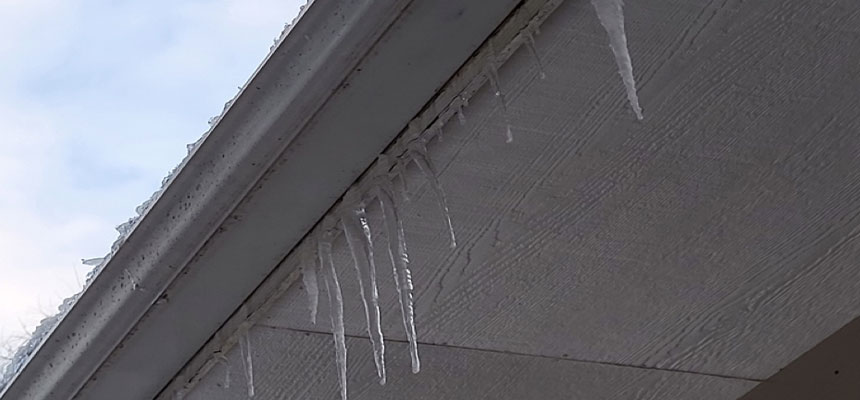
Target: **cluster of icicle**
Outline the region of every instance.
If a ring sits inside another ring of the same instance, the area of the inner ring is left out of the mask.
[[[332,253],[334,240],[343,234],[351,254],[358,281],[359,291],[365,315],[368,336],[372,345],[374,361],[380,385],[386,384],[385,349],[378,295],[378,278],[374,255],[373,235],[367,216],[367,207],[374,202],[379,204],[382,214],[382,225],[388,244],[386,250],[393,272],[393,282],[398,294],[402,321],[408,341],[413,374],[420,371],[412,292],[413,288],[402,218],[397,201],[409,201],[405,174],[407,166],[414,163],[426,178],[436,195],[450,236],[451,248],[457,245],[445,195],[436,171],[427,155],[426,143],[435,136],[440,138],[442,125],[447,121],[440,118],[436,125],[419,134],[411,141],[407,151],[393,164],[386,155],[379,156],[378,163],[383,173],[373,179],[368,190],[352,189],[344,198],[340,211],[324,219],[319,230],[302,252],[303,282],[307,294],[311,321],[315,325],[320,293],[318,280],[322,279],[330,308],[329,313],[334,342],[341,398],[347,400],[347,351],[345,340],[343,296]],[[625,37],[621,0],[591,0],[596,12],[610,39],[610,44],[626,89],[628,99],[638,119],[643,119],[636,92],[631,62]],[[513,137],[505,97],[502,90],[495,60],[490,59],[485,70],[485,76],[502,109],[507,127],[505,134],[507,142],[513,142]],[[535,59],[542,80],[546,75],[534,43],[532,32],[523,32],[523,43]],[[243,358],[248,379],[249,395],[253,396],[252,370],[249,352]],[[463,107],[469,105],[466,96],[460,96],[460,103],[454,113],[462,124],[466,123]]]
[[[628,49],[624,23],[623,8],[623,0],[590,0],[593,6],[600,22],[606,31],[609,38],[609,43],[625,88],[628,101],[637,119],[642,120],[644,117],[639,103],[633,71],[632,62]],[[505,137],[507,143],[513,142],[513,135],[506,97],[502,89],[496,61],[492,59],[486,64],[485,75],[501,109],[503,118],[506,125]],[[535,46],[534,34],[527,30],[522,32],[521,43],[526,46],[536,62],[540,78],[545,80],[546,76],[542,62]],[[462,111],[458,110],[458,116],[462,122],[464,121]],[[490,52],[495,56],[495,51],[490,47]]]
[[[350,250],[358,280],[360,294],[365,313],[368,335],[372,345],[379,384],[386,384],[385,350],[378,299],[378,284],[374,253],[373,237],[366,213],[367,205],[377,201],[383,214],[383,228],[388,239],[387,253],[393,270],[394,283],[397,290],[403,324],[409,344],[413,373],[419,372],[420,366],[417,344],[412,294],[413,289],[402,219],[397,207],[395,185],[400,184],[400,199],[408,200],[404,171],[407,165],[413,161],[429,181],[436,194],[447,224],[452,247],[457,246],[445,195],[435,170],[427,157],[425,144],[432,136],[441,134],[441,123],[413,141],[402,162],[391,168],[389,159],[384,155],[378,160],[386,174],[376,177],[370,189],[362,193],[351,191],[344,198],[345,209],[336,217],[327,216],[314,240],[315,246],[306,246],[303,256],[303,282],[308,295],[311,321],[316,324],[319,292],[318,275],[322,276],[330,307],[329,312],[334,340],[342,400],[347,400],[347,356],[343,317],[343,299],[332,255],[333,240],[342,233]],[[592,0],[596,13],[610,40],[610,44],[632,108],[638,120],[643,118],[636,91],[631,59],[627,47],[623,16],[622,0]],[[486,76],[505,116],[507,142],[512,142],[513,138],[505,97],[502,91],[495,59],[487,63]],[[541,80],[546,76],[531,33],[527,33],[524,42],[537,62]],[[455,111],[462,125],[466,121],[461,107],[467,104],[465,98],[460,98],[463,102]]]
[[[392,165],[387,156],[380,156],[378,161],[384,173],[372,180],[370,188],[362,193],[356,189],[346,193],[340,213],[325,218],[311,246],[306,246],[303,255],[303,281],[308,293],[311,322],[316,323],[319,290],[318,275],[322,279],[330,307],[329,314],[335,345],[337,366],[342,400],[347,398],[346,368],[347,358],[343,317],[343,299],[339,281],[332,254],[333,243],[342,233],[350,250],[358,280],[359,291],[364,309],[368,334],[372,344],[374,360],[380,384],[386,384],[385,353],[378,294],[378,277],[374,254],[373,236],[366,211],[371,202],[376,202],[380,206],[383,222],[381,228],[385,232],[388,244],[386,250],[393,272],[393,282],[397,291],[403,324],[409,344],[412,372],[418,373],[420,368],[412,293],[413,287],[402,217],[397,201],[409,200],[404,175],[409,164],[414,163],[428,180],[437,197],[450,238],[451,247],[457,246],[445,195],[434,168],[426,154],[425,137],[420,137],[404,155],[403,160]],[[400,183],[399,190],[394,189]]]
[[[318,237],[314,256],[306,255],[305,266],[316,265],[304,268],[304,283],[310,297],[311,319],[315,322],[319,291],[317,283],[317,269],[322,275],[331,306],[332,328],[334,332],[342,398],[346,400],[346,349],[344,340],[342,295],[331,255],[332,242],[343,231],[353,256],[373,350],[380,383],[385,384],[384,345],[379,312],[376,269],[373,257],[373,244],[365,210],[370,201],[378,201],[383,211],[384,225],[389,244],[387,251],[394,271],[394,280],[398,293],[404,326],[409,341],[413,373],[420,370],[415,331],[411,275],[402,221],[397,209],[395,187],[398,182],[401,189],[397,192],[403,200],[408,200],[404,172],[408,163],[399,161],[387,176],[378,177],[372,190],[360,195],[353,193],[344,200],[352,206],[337,218],[328,218],[326,229]],[[624,25],[623,0],[591,0],[600,22],[608,34],[610,45],[626,90],[628,100],[637,118],[643,119],[642,109],[639,104]],[[201,138],[187,146],[187,156],[163,179],[161,188],[135,209],[136,215],[116,227],[119,235],[111,247],[111,251],[103,257],[83,259],[81,263],[94,267],[87,275],[82,293],[110,258],[125,241],[135,226],[206,137],[208,130]],[[70,309],[80,295],[79,293],[63,301],[57,314],[44,319],[25,343],[21,345],[13,357],[0,374],[0,391],[10,382],[13,376],[21,370],[40,343]],[[434,135],[441,134],[441,122],[433,130],[432,134],[419,136],[406,154],[405,159],[416,164],[429,180],[443,209],[452,245],[456,244],[444,193],[423,144]],[[513,142],[513,135],[505,97],[502,90],[495,60],[489,60],[486,70],[486,76],[504,114],[506,125],[506,142]],[[524,32],[524,43],[536,60],[541,79],[547,77],[535,47],[532,32]],[[308,0],[292,23],[286,25],[270,49],[270,55],[284,39],[312,2]],[[232,98],[224,106],[222,113],[208,121],[213,128],[234,102]],[[461,97],[462,102],[455,112],[462,125],[466,122],[462,107],[467,105],[467,98]],[[250,350],[246,354],[246,375],[251,375]],[[253,384],[249,388],[249,395],[253,396]],[[380,162],[387,163],[387,158],[381,157]]]

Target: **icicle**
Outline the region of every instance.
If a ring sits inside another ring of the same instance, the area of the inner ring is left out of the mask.
[[[460,125],[463,126],[467,123],[466,118],[463,111],[464,105],[460,104],[458,107],[456,112],[458,120]]]
[[[410,158],[414,161],[430,183],[435,193],[444,217],[449,234],[451,248],[456,248],[456,239],[450,216],[446,195],[438,178],[438,174],[427,156],[426,147],[422,144],[416,144],[410,152]]]
[[[535,41],[534,36],[530,33],[526,33],[526,41],[525,43],[529,50],[532,54],[534,58],[539,71],[540,80],[546,79],[546,75],[543,64],[535,46]]]
[[[308,299],[308,305],[312,324],[316,324],[316,320],[318,307],[319,291],[317,273],[317,265],[316,258],[313,247],[309,245],[306,245],[302,253],[302,265],[303,263],[302,275],[303,283],[307,293]]]
[[[381,182],[381,186],[377,187],[377,195],[382,208],[384,222],[388,239],[388,253],[393,267],[395,282],[398,294],[398,298],[401,308],[403,322],[409,344],[412,363],[412,372],[417,374],[420,370],[414,316],[411,273],[408,267],[409,262],[402,222],[395,204],[387,182]]]
[[[513,138],[510,120],[505,98],[500,85],[500,80],[497,69],[492,59],[487,65],[487,75],[495,95],[502,109],[506,126],[506,142],[509,143],[513,142]]]
[[[217,354],[216,357],[217,361],[221,363],[224,366],[225,370],[224,388],[227,389],[230,387],[231,380],[229,360],[227,358],[224,354]]]
[[[463,109],[469,105],[468,98],[467,98],[461,94],[458,96],[460,100],[460,104],[458,106],[456,111],[457,117],[461,126],[464,126],[466,123],[466,118]]]
[[[318,250],[321,267],[323,271],[324,280],[330,307],[329,312],[336,349],[336,362],[338,366],[342,400],[347,400],[347,382],[346,378],[347,358],[347,350],[345,344],[345,337],[343,317],[343,299],[332,257],[332,238],[330,233],[324,233],[322,238],[318,242]]]
[[[500,79],[498,75],[498,71],[493,61],[490,61],[487,65],[487,74],[491,84],[494,95],[498,97],[503,99],[504,97],[501,90],[500,83]],[[502,105],[505,106],[504,102]]]
[[[632,63],[628,48],[624,25],[623,6],[623,0],[591,0],[600,21],[609,36],[611,49],[614,54],[619,71],[626,89],[628,100],[636,116],[639,120],[643,119],[642,111],[639,104],[633,72]]]
[[[255,394],[255,389],[253,371],[252,349],[250,342],[250,332],[243,333],[240,343],[240,352],[242,357],[247,385],[247,392],[249,397],[253,398]]]
[[[408,193],[408,188],[405,176],[405,171],[402,170],[394,176],[394,185],[396,186],[402,200],[406,201],[410,201],[410,197]]]
[[[409,190],[408,185],[405,174],[407,169],[405,163],[398,161],[398,167],[399,171],[396,175],[395,185],[399,186],[398,189],[403,200],[406,201],[410,201],[411,199],[409,194]]]
[[[353,258],[358,279],[360,294],[365,312],[367,324],[367,330],[374,352],[374,358],[380,383],[384,385],[386,381],[386,376],[384,356],[384,340],[381,326],[375,263],[373,252],[373,246],[364,204],[358,201],[355,209],[343,214],[341,221],[345,236]],[[368,290],[370,294],[370,306],[367,300]],[[352,202],[347,200],[348,204]]]

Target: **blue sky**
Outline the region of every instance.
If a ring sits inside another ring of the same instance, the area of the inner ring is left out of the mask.
[[[117,234],[114,227],[134,214],[134,208],[160,186],[161,179],[184,157],[187,147],[208,128],[207,120],[220,112],[263,59],[285,23],[293,19],[304,0],[0,0],[0,207],[0,341],[8,343],[30,331],[47,314],[54,314],[60,301],[78,291],[89,267],[81,266],[80,259],[104,256]]]

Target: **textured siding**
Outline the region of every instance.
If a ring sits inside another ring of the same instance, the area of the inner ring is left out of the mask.
[[[628,105],[605,35],[588,1],[566,1],[545,23],[535,45],[548,77],[541,81],[533,56],[522,48],[499,71],[515,142],[506,145],[504,112],[489,89],[478,92],[465,110],[466,124],[448,123],[441,141],[430,143],[430,153],[446,190],[459,246],[450,250],[436,198],[417,172],[409,180],[413,201],[402,205],[415,285],[417,325],[425,372],[409,377],[404,345],[389,342],[390,376],[388,387],[375,387],[370,350],[366,330],[353,267],[344,241],[336,242],[336,260],[344,291],[347,330],[353,398],[532,398],[637,399],[733,399],[771,375],[860,314],[860,243],[855,239],[860,233],[860,107],[860,3],[849,0],[688,1],[642,0],[627,4],[627,31],[646,120],[637,122]],[[333,344],[320,333],[329,332],[326,297],[321,298],[319,325],[309,324],[304,290],[297,282],[255,328],[253,336],[263,365],[280,365],[260,377],[260,399],[336,398],[337,390]],[[384,333],[392,340],[405,340],[389,265],[377,251]],[[218,399],[216,368],[195,395]],[[371,207],[371,226],[381,226],[377,209]]]

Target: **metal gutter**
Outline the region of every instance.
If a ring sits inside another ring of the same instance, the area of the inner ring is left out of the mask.
[[[72,308],[2,394],[0,399],[148,399],[154,397],[235,311],[318,220],[517,5],[518,1],[472,2],[425,0],[318,0],[312,4],[183,167]]]
[[[530,37],[563,0],[526,0],[521,3],[469,59],[460,68],[409,123],[396,139],[383,153],[392,158],[399,156],[408,146],[409,142],[424,130],[432,130],[431,125],[438,125],[454,117],[465,101],[473,96],[486,82],[486,68],[489,63],[502,64],[524,43],[528,41]],[[273,306],[300,277],[302,252],[299,246],[315,246],[315,241],[306,239],[315,235],[311,231],[252,293],[235,313],[229,318],[162,391],[156,399],[163,400],[181,398],[192,390],[217,365],[223,362],[223,358],[241,339],[251,327],[265,317]],[[388,169],[375,162],[351,187],[353,189],[369,183]],[[340,203],[327,213],[337,215],[339,208],[351,205]]]

